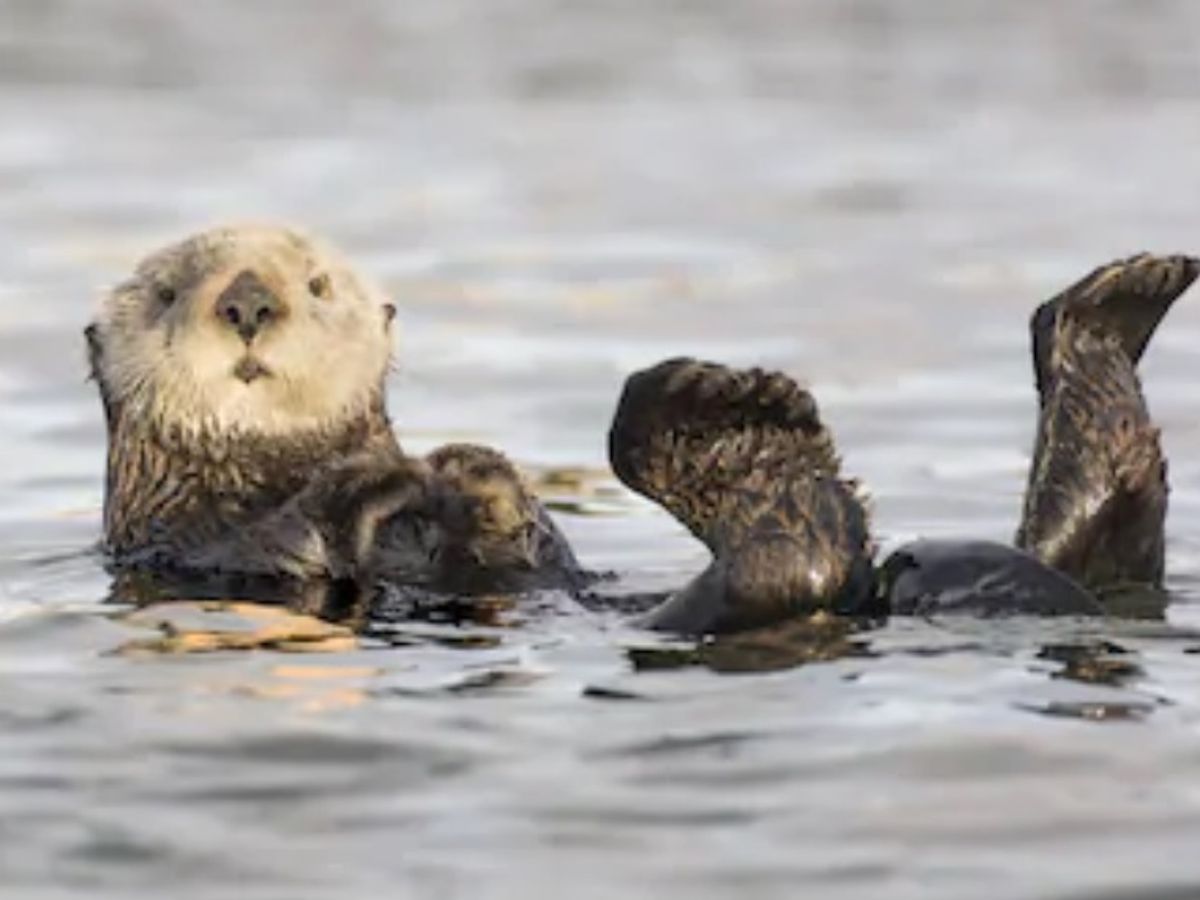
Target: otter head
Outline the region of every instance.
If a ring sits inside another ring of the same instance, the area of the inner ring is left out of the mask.
[[[428,464],[453,504],[445,513],[442,524],[446,531],[443,563],[450,568],[479,568],[488,570],[505,568],[530,569],[536,565],[541,526],[538,506],[520,473],[504,455],[487,447],[470,444],[450,444],[439,448],[427,457]]]
[[[380,399],[391,353],[393,308],[331,248],[285,227],[242,226],[211,229],[159,250],[142,261],[131,278],[115,288],[106,299],[96,322],[88,330],[93,366],[110,419],[133,416],[146,423],[184,433],[258,437],[290,435],[332,427],[361,415]]]

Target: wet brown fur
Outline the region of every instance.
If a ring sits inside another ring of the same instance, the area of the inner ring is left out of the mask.
[[[1144,254],[1102,266],[1043,305],[1031,317],[1035,374],[1039,395],[1039,420],[1033,458],[1016,545],[1098,593],[1128,584],[1161,585],[1164,572],[1164,526],[1168,495],[1167,473],[1158,429],[1153,425],[1135,368],[1158,324],[1200,272],[1200,261],[1184,256],[1156,257]]]
[[[214,568],[299,577],[350,575],[354,552],[337,537],[348,532],[348,494],[333,490],[334,476],[351,459],[353,467],[370,472],[387,471],[404,463],[382,408],[335,428],[290,439],[271,436],[227,438],[211,434],[203,440],[119,415],[110,431],[105,512],[106,546],[116,558],[127,563],[176,565],[182,568]]]
[[[840,477],[840,462],[811,395],[782,373],[754,369],[741,371],[690,359],[672,359],[628,378],[609,436],[610,462],[624,484],[661,504],[703,541],[713,554],[713,564],[688,587],[650,617],[649,624],[663,629],[696,632],[733,630],[771,622],[807,611],[855,607],[870,590],[872,552],[866,514],[854,483]]]

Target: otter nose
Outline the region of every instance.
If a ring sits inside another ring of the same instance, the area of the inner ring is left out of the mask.
[[[284,309],[282,302],[253,271],[244,270],[233,279],[216,300],[216,314],[238,333],[246,343],[250,343],[258,332],[282,316]]]

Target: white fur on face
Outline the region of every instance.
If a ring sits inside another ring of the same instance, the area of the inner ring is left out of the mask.
[[[139,415],[186,431],[278,435],[325,427],[361,414],[381,388],[391,355],[391,329],[382,294],[350,268],[336,251],[288,229],[266,226],[241,226],[208,231],[154,253],[139,266],[133,278],[115,289],[104,303],[97,323],[102,350],[99,376],[125,415]],[[284,315],[257,334],[249,348],[217,313],[217,298],[239,273],[249,270],[265,283],[284,305]],[[236,366],[249,353],[270,372],[246,385],[235,373]],[[324,275],[329,281],[323,296],[312,295],[310,281]]]

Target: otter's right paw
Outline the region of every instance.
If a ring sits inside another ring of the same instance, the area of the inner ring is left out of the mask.
[[[330,550],[332,575],[360,580],[371,577],[381,527],[385,522],[406,513],[418,518],[430,517],[435,500],[427,467],[420,460],[390,456],[384,459],[374,456],[350,458],[320,476],[301,499],[300,508],[316,525]]]

